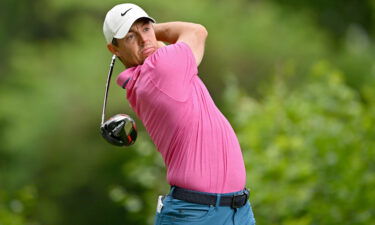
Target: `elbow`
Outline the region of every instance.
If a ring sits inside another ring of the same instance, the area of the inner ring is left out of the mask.
[[[197,24],[197,33],[199,36],[204,38],[204,39],[208,36],[208,32],[207,30],[203,25]]]
[[[191,24],[191,30],[195,36],[200,38],[201,39],[206,39],[207,35],[208,37],[208,32],[206,28],[203,25],[199,24]]]

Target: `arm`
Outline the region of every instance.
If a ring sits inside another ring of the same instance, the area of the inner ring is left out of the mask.
[[[204,53],[205,41],[208,34],[204,26],[198,24],[183,22],[169,22],[167,23],[162,23],[154,25],[155,34],[158,41],[161,41],[173,44],[177,42],[183,42],[187,44],[191,49],[194,55],[197,65],[199,65],[202,60]]]

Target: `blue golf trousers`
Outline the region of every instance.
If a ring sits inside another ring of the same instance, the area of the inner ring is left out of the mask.
[[[164,197],[162,201],[158,203],[158,207],[154,225],[255,225],[255,218],[249,201],[243,206],[239,208],[233,208],[229,206],[220,206],[220,196],[231,196],[244,193],[242,191],[223,194],[215,194],[217,197],[216,205],[203,205],[184,201],[173,198],[172,193],[175,187],[172,187],[170,193]],[[200,194],[205,192],[196,192]]]

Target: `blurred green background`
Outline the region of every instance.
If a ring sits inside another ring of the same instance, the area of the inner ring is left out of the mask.
[[[375,224],[375,43],[375,0],[267,0],[206,0],[168,1],[136,0],[158,22],[177,21],[189,21],[203,24],[209,32],[204,60],[200,67],[200,75],[217,104],[232,124],[240,140],[247,169],[247,186],[252,190],[251,201],[258,224],[312,225],[335,224]],[[163,162],[138,119],[139,139],[133,147],[125,149],[111,146],[98,134],[107,72],[111,54],[107,51],[102,31],[102,25],[106,12],[121,1],[25,0],[2,0],[0,6],[0,225],[140,225],[153,223],[157,196],[168,192]],[[134,117],[124,97],[125,92],[112,81],[107,116],[125,112]],[[119,63],[115,67],[114,76],[124,69]]]

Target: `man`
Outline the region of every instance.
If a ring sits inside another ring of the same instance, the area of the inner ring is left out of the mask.
[[[171,187],[170,193],[164,198],[159,198],[155,224],[224,225],[236,224],[241,225],[247,225],[256,224],[248,198],[249,193],[245,187],[246,173],[240,147],[236,136],[230,124],[216,106],[198,75],[198,67],[203,58],[205,42],[207,35],[206,29],[201,25],[183,22],[172,22],[155,24],[155,20],[147,15],[141,8],[133,4],[122,4],[114,6],[107,14],[104,23],[103,29],[109,51],[116,55],[127,69],[118,76],[117,84],[126,89],[128,100],[132,108],[141,120],[163,158],[167,169],[167,179]],[[166,47],[163,42],[170,43]]]

